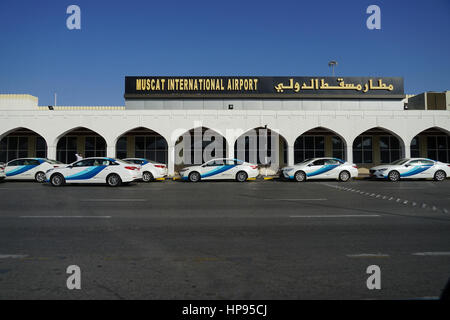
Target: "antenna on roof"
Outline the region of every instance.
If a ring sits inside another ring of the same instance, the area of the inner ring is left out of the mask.
[[[329,62],[328,65],[328,66],[332,68],[332,75],[334,78],[335,74],[334,71],[335,65],[336,67],[338,63],[336,63],[338,62],[333,60]]]

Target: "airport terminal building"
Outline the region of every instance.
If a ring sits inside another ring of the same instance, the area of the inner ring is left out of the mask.
[[[206,158],[193,155],[196,151],[205,152],[212,143],[216,145],[212,156],[238,158],[265,166],[273,170],[281,166],[294,164],[307,158],[327,156],[340,158],[355,163],[361,168],[391,162],[402,157],[426,157],[450,163],[450,92],[420,94],[413,97],[404,96],[403,78],[374,77],[174,77],[139,76],[125,78],[124,106],[39,106],[37,97],[29,95],[0,94],[0,163],[23,157],[46,157],[66,163],[75,161],[75,153],[82,153],[84,157],[103,156],[118,158],[141,157],[168,164],[169,175],[174,175],[181,166],[202,163]],[[195,137],[200,137],[202,143],[197,143]],[[179,147],[188,144],[190,149]]]

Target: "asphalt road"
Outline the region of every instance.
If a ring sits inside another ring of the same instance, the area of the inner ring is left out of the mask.
[[[55,187],[26,182],[0,182],[0,299],[425,299],[438,297],[450,276],[450,180],[439,183],[429,181],[403,181],[396,183],[373,181],[353,181],[346,183],[331,181],[298,183],[273,181],[233,182],[204,182],[193,184],[184,182],[164,181],[147,184],[139,183],[114,188],[87,185]],[[77,264],[81,269],[81,290],[68,290],[66,286],[66,267]],[[381,270],[381,290],[368,290],[366,267],[377,264]]]

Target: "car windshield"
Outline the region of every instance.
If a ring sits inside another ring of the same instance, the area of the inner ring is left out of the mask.
[[[308,162],[312,160],[311,158],[307,159],[306,159],[298,163],[296,163],[296,165]]]
[[[391,165],[401,165],[405,163],[411,159],[400,159],[398,160],[397,160],[391,163]]]
[[[47,159],[46,158],[46,162],[50,163],[51,164],[63,164],[60,162],[55,160]]]
[[[132,164],[136,164],[130,161],[115,159],[114,158],[114,162],[121,164],[128,164],[126,165]]]

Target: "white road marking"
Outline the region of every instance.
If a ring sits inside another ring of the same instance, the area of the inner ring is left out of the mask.
[[[374,257],[391,257],[387,254],[378,253],[376,254],[367,253],[363,253],[361,254],[348,254],[347,257],[353,258],[357,258]]]
[[[290,218],[334,218],[361,217],[380,217],[380,215],[296,215],[294,216],[290,216]]]
[[[412,253],[412,255],[421,256],[450,256],[450,251],[448,252],[424,252]]]
[[[117,199],[111,198],[113,199],[82,199],[79,201],[84,202],[144,202],[148,200],[146,199]]]
[[[20,218],[92,218],[107,219],[112,217],[110,216],[20,216]]]
[[[270,201],[326,201],[329,199],[321,198],[317,198],[315,199],[265,199],[263,200]]]
[[[0,254],[0,259],[12,258],[13,259],[18,259],[27,257],[27,255],[17,254]]]

